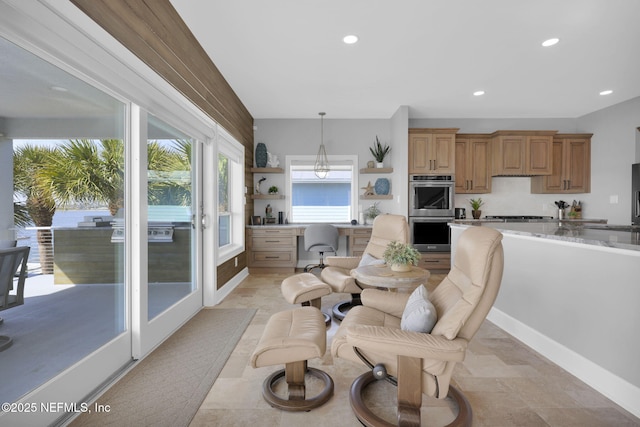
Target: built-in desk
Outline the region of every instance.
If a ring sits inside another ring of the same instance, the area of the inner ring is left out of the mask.
[[[298,259],[298,237],[303,236],[306,228],[309,224],[285,224],[283,225],[251,225],[246,227],[247,254],[249,271],[257,273],[261,272],[268,273],[282,272],[287,273],[294,273]],[[339,235],[347,237],[347,256],[361,256],[370,238],[372,225],[333,224],[338,228]]]

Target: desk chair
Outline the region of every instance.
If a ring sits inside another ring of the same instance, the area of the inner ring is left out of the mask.
[[[349,311],[332,340],[332,356],[367,364],[372,369],[353,381],[350,394],[351,406],[358,419],[366,426],[386,426],[395,425],[371,413],[361,397],[366,386],[377,379],[387,379],[397,386],[397,420],[401,426],[420,426],[420,408],[422,404],[422,395],[442,399],[448,396],[457,402],[459,409],[458,417],[449,426],[470,426],[472,419],[471,406],[463,394],[450,384],[456,363],[464,360],[467,346],[485,319],[497,296],[503,273],[503,259],[502,235],[496,230],[486,227],[469,227],[460,235],[451,271],[433,291],[426,295],[419,289],[412,294],[392,293],[369,288],[362,292],[362,305]]]
[[[374,262],[382,260],[385,249],[390,242],[395,241],[402,243],[409,243],[409,226],[405,216],[401,215],[386,214],[375,217],[370,238],[362,257],[328,257],[326,263],[327,267],[322,270],[321,277],[322,281],[329,284],[335,293],[350,293],[352,298],[337,304],[333,307],[333,315],[337,320],[342,320],[349,309],[356,305],[360,305],[360,294],[365,285],[358,282],[351,276],[350,271],[364,262]]]
[[[24,303],[24,287],[27,270],[27,262],[30,250],[29,246],[21,246],[16,248],[4,249],[0,249],[0,311],[15,307]],[[0,352],[12,346],[12,341],[11,337],[0,335]],[[10,293],[13,287],[14,276],[19,268],[18,281],[16,288],[16,293]],[[0,317],[0,325],[4,322]]]
[[[338,230],[335,226],[328,224],[311,224],[305,229],[304,236],[305,251],[314,251],[319,252],[320,260],[319,264],[309,264],[304,268],[304,272],[309,272],[316,268],[323,269],[325,268],[324,259],[324,252],[332,252],[336,253],[338,249],[339,235]]]

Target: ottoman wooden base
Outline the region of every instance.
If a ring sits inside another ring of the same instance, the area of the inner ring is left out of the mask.
[[[332,379],[328,374],[321,370],[314,368],[306,367],[306,361],[287,364],[286,368],[275,372],[265,379],[263,386],[263,397],[270,405],[279,409],[287,411],[309,411],[326,403],[333,395],[334,384]],[[313,376],[323,381],[324,385],[323,389],[317,396],[306,399],[305,373]],[[283,376],[287,382],[289,395],[287,400],[278,396],[274,391],[274,386]]]
[[[313,307],[303,307],[274,314],[268,321],[262,336],[251,358],[251,363],[254,368],[280,364],[284,364],[285,368],[270,375],[263,383],[263,397],[271,405],[282,410],[291,411],[308,411],[327,402],[333,394],[334,384],[330,376],[323,371],[307,367],[307,360],[313,358],[320,358],[324,355],[326,348],[326,336],[324,320],[321,312]],[[307,373],[323,381],[323,389],[317,396],[307,399],[306,394],[305,376]],[[287,384],[287,398],[281,398],[274,391],[274,386],[283,376]]]

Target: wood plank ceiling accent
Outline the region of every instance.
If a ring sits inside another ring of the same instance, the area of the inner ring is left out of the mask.
[[[184,95],[242,142],[253,140],[253,118],[201,46],[168,0],[112,0],[106,1],[84,0],[70,0],[80,9]]]
[[[253,164],[253,118],[168,0],[69,0],[75,5],[214,120],[222,126],[245,146],[245,182],[248,186],[249,195],[253,193],[253,177],[249,170]],[[217,289],[246,267],[246,251],[238,256],[238,266],[232,258],[217,268]],[[253,200],[247,199],[245,206],[245,224],[253,211]]]

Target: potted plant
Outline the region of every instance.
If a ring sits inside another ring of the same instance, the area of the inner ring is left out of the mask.
[[[391,149],[386,143],[383,147],[376,135],[376,141],[373,147],[370,147],[370,151],[375,159],[377,163],[377,168],[382,168],[384,159]]]
[[[405,272],[410,271],[412,265],[417,265],[421,257],[419,252],[414,247],[409,244],[400,243],[396,241],[393,241],[388,244],[383,254],[386,264],[390,266],[391,270],[399,272]]]
[[[268,193],[272,195],[274,195],[278,194],[278,187],[274,185],[268,189]]]
[[[481,198],[476,198],[478,199],[471,199],[469,200],[472,210],[472,215],[474,219],[479,219],[481,215],[482,211],[481,212],[480,208],[484,203]]]
[[[381,212],[378,207],[378,202],[375,202],[364,211],[365,217],[365,224],[369,224],[373,223],[373,221]]]

